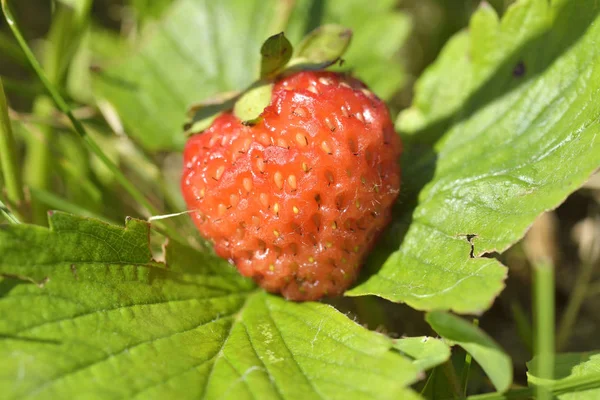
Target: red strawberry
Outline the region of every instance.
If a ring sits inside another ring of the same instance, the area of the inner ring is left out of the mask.
[[[355,280],[365,255],[372,246],[377,235],[390,220],[390,209],[399,192],[400,174],[398,163],[400,145],[385,104],[356,79],[332,72],[300,72],[276,82],[270,103],[255,126],[245,126],[231,113],[222,114],[206,131],[189,139],[184,154],[185,169],[182,180],[182,190],[189,209],[198,211],[192,215],[202,235],[211,240],[218,254],[234,263],[243,275],[252,277],[268,291],[282,293],[286,298],[294,300],[314,300],[326,295],[339,295]]]

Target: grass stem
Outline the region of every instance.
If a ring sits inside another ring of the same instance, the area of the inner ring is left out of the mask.
[[[470,353],[466,351],[465,360],[461,373],[461,382],[462,394],[465,398],[467,394],[468,385],[470,370],[472,362],[472,357]],[[475,318],[473,321],[473,326],[479,326],[479,320]]]
[[[18,153],[12,130],[11,122],[8,115],[8,106],[7,101],[3,87],[2,81],[0,78],[0,160],[4,181],[6,188],[6,194],[8,199],[16,208],[20,208],[24,202],[23,188],[19,164],[17,157]]]

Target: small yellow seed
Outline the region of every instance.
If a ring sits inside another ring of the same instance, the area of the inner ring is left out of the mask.
[[[331,149],[326,141],[323,141],[321,145],[321,147],[326,153],[331,154],[333,154],[332,153]]]
[[[335,126],[332,122],[327,116],[324,121],[327,126],[331,132],[335,131]]]
[[[277,141],[277,145],[280,147],[285,148],[289,147],[288,146],[287,142],[284,139],[280,138]]]
[[[308,172],[309,170],[308,166],[304,161],[302,164],[302,169],[305,171],[303,172]]]
[[[225,170],[225,167],[223,166],[221,166],[216,170],[215,175],[215,179],[218,180],[220,179],[223,174]]]
[[[331,226],[332,226],[332,228],[333,230],[337,229],[337,223],[334,221]]]
[[[325,175],[327,180],[330,184],[334,182],[334,177],[332,172],[330,171],[326,171]]]
[[[283,177],[281,173],[279,171],[274,174],[274,181],[277,186],[279,189],[283,189]]]
[[[363,123],[365,123],[365,121],[364,117],[362,113],[356,113],[355,115],[357,119]]]
[[[278,215],[279,211],[279,204],[277,203],[276,202],[273,206],[273,210],[276,215]]]
[[[245,140],[241,149],[242,152],[247,152],[250,147],[252,140],[248,138],[248,139]]]
[[[273,232],[275,237],[279,237],[280,235],[279,231],[275,230]]]
[[[272,143],[271,142],[268,135],[265,133],[264,133],[260,135],[259,140],[260,143],[265,146],[267,146]]]
[[[331,248],[333,244],[331,243],[333,242],[326,242],[326,247]]]
[[[294,206],[293,207],[293,212],[296,214],[300,213],[299,212],[299,211],[298,207]]]
[[[288,177],[288,183],[290,187],[294,190],[297,189],[297,182],[296,177],[295,175],[291,175],[289,176]]]
[[[301,107],[297,107],[293,112],[296,116],[302,117],[306,117],[306,115],[307,113],[305,108]]]
[[[314,258],[312,256],[308,258],[309,263],[313,263],[314,262]]]
[[[359,201],[356,201],[355,204],[357,208],[361,208],[359,207],[361,206]]]
[[[345,117],[349,117],[350,115],[348,109],[344,106],[342,106],[341,109],[342,113]]]
[[[321,77],[320,76],[319,81],[320,83],[324,85],[330,85],[332,83],[330,79],[329,78]]]
[[[261,193],[259,197],[260,201],[261,202],[263,206],[267,207],[268,205],[268,201],[269,199],[267,194],[265,193]]]
[[[315,86],[309,86],[307,90],[313,93],[318,95],[319,93]]]
[[[251,191],[253,186],[252,182],[250,178],[245,178],[243,179],[243,183],[244,189],[248,192],[250,192]]]
[[[301,134],[302,133],[297,133],[295,138],[298,144],[303,147],[307,145],[308,145],[308,140],[305,135]]]
[[[272,271],[274,271],[275,268],[273,264],[270,264],[269,266],[269,270]]]
[[[256,161],[256,165],[258,169],[261,173],[265,171],[265,163],[263,159],[259,157]]]

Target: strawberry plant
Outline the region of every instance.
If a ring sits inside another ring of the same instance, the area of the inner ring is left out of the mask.
[[[599,188],[597,171],[600,166],[600,4],[594,0],[443,1],[439,0],[301,0],[1,1],[3,20],[0,30],[0,363],[0,391],[4,398],[409,399],[599,398],[600,343],[598,339]]]

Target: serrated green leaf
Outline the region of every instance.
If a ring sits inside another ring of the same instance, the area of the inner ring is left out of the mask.
[[[536,376],[537,373],[535,369],[536,362],[536,358],[527,363],[529,369],[528,374],[528,381],[531,386],[543,386],[548,388],[561,400],[592,400],[600,398],[600,351],[595,352],[575,353],[568,353],[558,354],[555,356],[554,379],[543,379]]]
[[[288,39],[285,36],[283,32],[281,32],[268,38],[262,46],[260,51],[261,55],[261,69],[260,78],[268,78],[280,71],[288,62],[292,56],[293,50],[292,46]]]
[[[403,178],[397,218],[384,240],[389,250],[395,251],[385,262],[383,253],[374,258],[373,266],[384,265],[349,293],[353,295],[375,294],[394,301],[403,301],[418,309],[450,309],[463,313],[479,313],[488,308],[503,287],[506,269],[493,258],[481,258],[482,254],[504,251],[521,237],[539,214],[560,204],[568,194],[577,189],[600,164],[600,102],[596,101],[600,88],[600,49],[597,45],[600,23],[596,23],[600,6],[597,2],[565,0],[549,2],[542,0],[524,0],[513,4],[500,23],[490,7],[483,6],[475,13],[468,31],[459,34],[450,41],[439,58],[418,82],[413,106],[399,116],[397,125],[404,139]]]
[[[413,364],[423,371],[433,368],[438,365],[440,365],[449,360],[451,354],[450,347],[441,340],[434,338],[424,336],[426,337],[417,337],[403,338],[395,341],[394,346],[399,351],[413,359]]]
[[[441,336],[464,348],[482,368],[498,391],[502,392],[508,389],[512,382],[512,363],[510,357],[482,330],[476,326],[460,318],[448,313],[441,311],[435,311],[426,314],[426,320],[435,331]]]
[[[344,63],[339,69],[351,71],[362,80],[381,98],[388,99],[401,88],[406,80],[405,72],[398,54],[399,50],[408,37],[411,29],[410,17],[396,9],[396,1],[382,0],[372,0],[366,5],[364,0],[325,0],[297,1],[286,33],[293,43],[297,43],[305,35],[320,25],[329,24],[337,24],[351,29],[353,33],[352,42],[343,57]]]
[[[185,113],[189,105],[223,92],[243,90],[254,81],[259,72],[261,43],[269,36],[276,0],[231,0],[223,1],[201,0],[178,0],[167,12],[164,19],[148,30],[148,37],[143,41],[143,46],[138,52],[95,75],[94,84],[97,99],[105,99],[113,104],[126,127],[127,132],[145,148],[150,151],[167,150],[181,150],[186,139],[182,132],[186,117]]]
[[[174,243],[166,247],[166,265],[152,260],[148,247],[149,226],[145,222],[129,219],[125,229],[61,213],[50,216],[50,229],[34,226],[0,227],[0,359],[0,388],[5,399],[112,398],[245,399],[300,399],[315,398],[338,399],[392,399],[417,397],[406,386],[416,380],[419,370],[392,348],[392,340],[363,328],[328,305],[317,303],[292,303],[259,290],[224,261]]]

